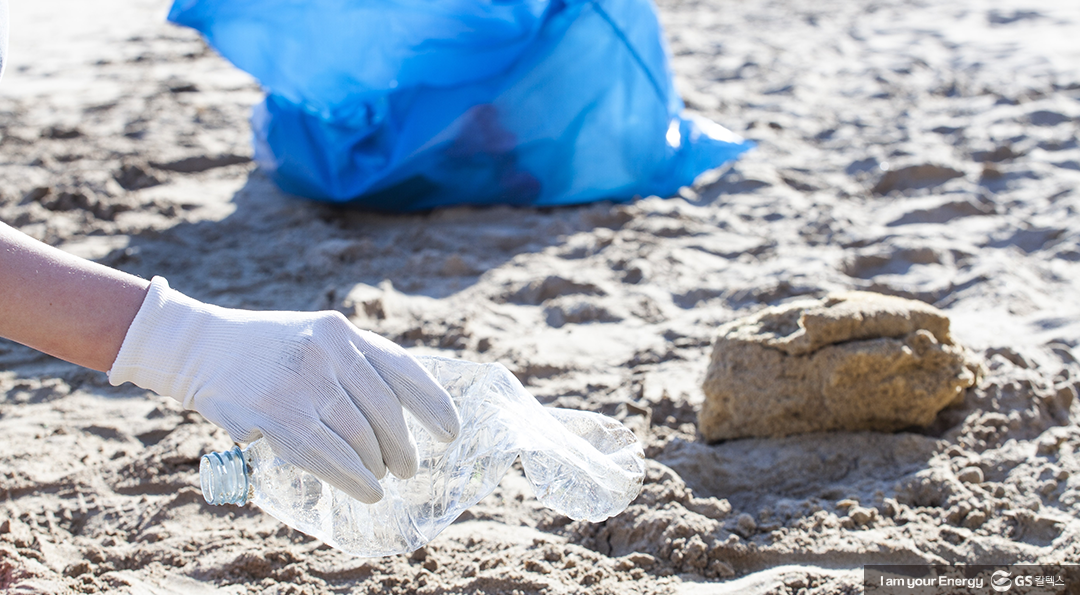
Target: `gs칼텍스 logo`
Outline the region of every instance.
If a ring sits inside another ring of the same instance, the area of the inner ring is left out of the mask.
[[[995,591],[1002,592],[1009,590],[1012,586],[1011,573],[1004,570],[997,570],[991,575],[990,585]]]

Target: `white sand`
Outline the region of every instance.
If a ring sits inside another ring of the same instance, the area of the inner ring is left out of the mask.
[[[182,292],[222,305],[256,308],[335,309],[413,349],[509,365],[542,401],[613,414],[638,431],[653,462],[643,496],[624,514],[600,526],[572,523],[538,507],[517,472],[418,555],[364,561],[331,550],[253,509],[208,508],[197,488],[197,456],[230,445],[226,434],[177,404],[9,343],[0,345],[0,586],[13,592],[226,593],[420,592],[579,593],[846,593],[858,590],[862,564],[1056,562],[1080,559],[1080,437],[1075,348],[1080,341],[1080,144],[1080,7],[1069,3],[966,0],[920,6],[902,2],[662,2],[679,85],[690,107],[759,142],[760,148],[721,176],[713,175],[679,197],[551,210],[453,209],[405,217],[341,211],[283,196],[241,156],[250,155],[247,110],[261,95],[255,83],[207,50],[194,33],[163,24],[163,1],[21,1],[13,4],[12,60],[0,94],[0,219],[54,245],[143,276],[161,274]],[[930,430],[894,434],[834,434],[704,445],[695,438],[693,421],[716,324],[771,303],[843,288],[869,289],[933,302],[953,317],[955,335],[986,358],[989,374],[960,409],[944,412]]]

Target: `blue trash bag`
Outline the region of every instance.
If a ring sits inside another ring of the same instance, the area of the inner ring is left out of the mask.
[[[252,117],[256,159],[284,191],[313,199],[393,211],[408,211],[455,204],[559,205],[651,195],[669,196],[707,170],[734,159],[752,145],[717,124],[687,113],[674,89],[662,32],[650,0],[175,0],[168,20],[199,30],[222,55],[257,78],[269,93]]]

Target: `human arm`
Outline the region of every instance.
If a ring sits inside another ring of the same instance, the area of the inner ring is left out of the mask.
[[[37,241],[0,222],[0,335],[61,359],[100,371],[107,371],[114,361],[129,327],[140,307],[149,286],[148,281],[72,255]]]
[[[402,478],[415,474],[418,454],[401,412],[406,407],[437,440],[451,441],[459,431],[458,415],[449,396],[409,354],[385,338],[357,329],[338,312],[261,312],[222,308],[194,300],[170,288],[162,277],[148,282],[50,248],[0,223],[0,335],[82,365],[108,371],[112,384],[128,382],[176,399],[228,431],[234,440],[245,442],[264,436],[277,456],[311,472],[361,501],[374,502],[383,496],[378,481],[387,469]]]

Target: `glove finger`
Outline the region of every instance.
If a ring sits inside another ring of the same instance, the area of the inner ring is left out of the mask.
[[[311,473],[320,479],[341,490],[353,498],[372,505],[383,497],[382,487],[351,446],[324,424],[318,424],[313,427],[306,428],[302,435],[262,430],[274,454],[286,461]]]
[[[226,430],[233,442],[244,444],[252,442],[262,437],[262,435],[259,430],[255,429],[244,431],[238,429],[234,430],[227,427]]]
[[[262,435],[259,429],[243,423],[238,423],[227,399],[204,398],[201,402],[202,407],[198,410],[204,418],[227,431],[233,441],[240,443],[247,443],[255,441]]]
[[[382,459],[392,474],[403,479],[412,477],[418,469],[418,457],[415,444],[406,425],[401,405],[393,392],[369,363],[364,355],[352,345],[346,342],[343,347],[352,352],[341,359],[342,364],[339,373],[339,381],[368,421],[376,437],[381,450]]]
[[[332,431],[347,442],[360,457],[365,466],[371,471],[376,478],[381,479],[385,476],[387,470],[377,438],[366,417],[357,407],[344,388],[340,388],[340,393],[337,398],[332,399],[330,404],[320,411],[320,418]]]
[[[450,396],[446,391],[417,360],[396,344],[374,333],[367,331],[357,331],[370,347],[365,352],[370,363],[397,397],[402,406],[409,410],[416,418],[438,441],[449,442],[455,439],[460,432],[460,419]]]

